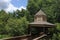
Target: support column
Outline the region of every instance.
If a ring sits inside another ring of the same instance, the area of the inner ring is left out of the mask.
[[[28,34],[31,34],[31,27],[29,25],[28,30]]]

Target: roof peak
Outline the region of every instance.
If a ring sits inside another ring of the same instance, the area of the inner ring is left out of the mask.
[[[45,15],[46,17],[46,14],[41,10],[39,10],[36,14],[35,16]]]

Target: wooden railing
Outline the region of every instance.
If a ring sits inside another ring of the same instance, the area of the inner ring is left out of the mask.
[[[39,40],[47,36],[46,34],[43,34],[38,37],[34,38],[31,38],[35,36],[30,35],[26,35],[14,37],[7,38],[1,39],[0,40]]]
[[[1,39],[0,40],[30,40],[30,38],[31,40],[30,35],[24,35],[22,36],[12,37]]]

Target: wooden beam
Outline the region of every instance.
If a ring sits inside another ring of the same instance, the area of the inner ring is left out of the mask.
[[[44,34],[32,40],[37,40],[42,38],[48,35]]]

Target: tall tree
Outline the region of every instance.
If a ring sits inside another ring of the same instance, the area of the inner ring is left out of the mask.
[[[60,20],[59,17],[60,15],[59,12],[60,14],[59,9],[60,11],[59,7],[60,7],[59,5],[60,1],[58,0],[37,0],[39,1],[35,0],[29,0],[28,3],[27,9],[29,10],[31,16],[33,17],[33,15],[41,9],[46,13],[48,17],[47,16],[48,20],[48,21],[53,23],[57,22],[57,17],[59,21]],[[59,13],[59,16],[58,15]]]

